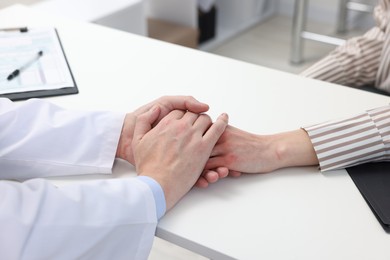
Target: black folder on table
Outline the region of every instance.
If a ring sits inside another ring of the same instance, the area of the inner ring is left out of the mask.
[[[346,169],[350,176],[382,226],[389,234],[390,232],[390,162],[381,162],[377,163],[369,163],[356,166],[352,167]]]

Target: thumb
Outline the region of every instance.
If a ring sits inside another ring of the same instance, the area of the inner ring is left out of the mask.
[[[190,111],[194,113],[202,113],[206,112],[209,108],[209,107],[207,104],[200,102],[194,98],[193,97],[189,97],[191,98],[186,99],[185,104],[185,108]]]
[[[149,132],[152,128],[152,126],[159,116],[162,109],[158,106],[153,106],[151,109],[137,117],[133,138],[133,143],[134,141],[137,143],[142,139],[145,134]]]
[[[228,124],[228,115],[224,113],[218,117],[218,118],[215,123],[213,123],[204,136],[204,138],[208,143],[212,144],[212,147],[214,147],[218,140],[225,130]]]

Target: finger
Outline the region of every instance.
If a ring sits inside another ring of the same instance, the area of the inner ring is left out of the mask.
[[[228,124],[228,115],[225,113],[219,116],[215,123],[211,125],[211,126],[205,134],[204,137],[205,142],[209,143],[210,144],[214,147],[216,143],[220,137],[222,135]]]
[[[193,97],[191,96],[174,96],[172,97],[167,97],[171,110],[177,109],[184,110],[188,110],[195,113],[201,113],[205,112],[209,110],[209,106],[207,104],[200,102]]]
[[[202,175],[205,180],[209,183],[213,183],[217,182],[219,178],[219,174],[216,171],[212,170],[206,170]]]
[[[224,178],[228,176],[233,177],[238,177],[242,175],[242,172],[228,169],[228,167],[220,165],[227,165],[223,157],[216,157],[214,158],[210,158],[206,164],[205,167],[205,169],[216,169],[218,170],[214,170],[218,172],[220,176],[218,177],[223,178]],[[204,177],[207,181],[207,176],[205,176]],[[207,170],[204,171],[207,172]]]
[[[185,103],[186,109],[192,112],[197,113],[201,113],[206,112],[209,110],[209,106],[207,104],[200,102],[193,97],[189,96],[186,99]]]
[[[196,120],[198,119],[199,115],[200,114],[196,114],[191,112],[186,112],[182,118],[184,120],[190,124],[193,125]]]
[[[209,184],[204,177],[200,176],[196,183],[195,184],[196,187],[203,188],[207,188]]]
[[[210,157],[205,166],[205,169],[208,170],[215,169],[221,167],[225,167],[227,164],[224,157],[212,157],[211,159]]]
[[[242,173],[238,171],[230,170],[228,175],[232,177],[239,177],[243,174]]]
[[[214,183],[219,180],[228,176],[229,172],[229,169],[226,167],[218,167],[218,168],[211,170],[205,170],[203,174],[201,175],[210,183]]]
[[[133,141],[135,141],[139,142],[146,133],[151,130],[153,124],[157,119],[159,116],[161,110],[159,106],[154,106],[154,107],[145,113],[137,117],[136,125],[135,125]]]
[[[215,147],[213,149],[211,153],[210,157],[214,157],[222,154],[223,150],[223,148],[217,143]]]
[[[208,111],[209,107],[207,104],[200,102],[193,97],[191,96],[167,96],[161,98],[160,103],[168,108],[168,110],[188,110],[195,113],[202,113]]]
[[[181,110],[174,110],[170,112],[164,119],[174,119],[178,120],[182,118],[185,114],[187,112],[185,112]]]
[[[212,120],[211,119],[208,115],[204,114],[201,114],[194,123],[194,127],[203,134],[209,129],[212,124]]]
[[[218,173],[219,179],[227,177],[229,174],[229,169],[226,167],[218,167],[218,168],[214,170]]]

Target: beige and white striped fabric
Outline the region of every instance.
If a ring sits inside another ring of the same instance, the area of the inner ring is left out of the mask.
[[[344,44],[338,47],[327,56],[301,73],[302,76],[308,77],[344,85],[356,87],[367,85],[372,85],[379,89],[386,91],[390,93],[390,0],[380,0],[378,5],[374,8],[374,17],[376,21],[376,26],[367,32],[362,36],[353,38],[349,40]]]
[[[308,134],[311,140],[319,161],[321,171],[331,170],[345,168],[351,166],[368,162],[383,161],[390,161],[390,105],[383,107],[377,108],[355,116],[350,118],[328,122],[304,128]]]

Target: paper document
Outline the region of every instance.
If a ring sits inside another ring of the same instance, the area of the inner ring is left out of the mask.
[[[56,90],[66,88],[72,88],[69,93],[59,92],[59,94],[68,94],[78,92],[70,68],[68,64],[58,36],[55,28],[28,28],[28,32],[22,32],[18,30],[8,31],[0,31],[0,95],[12,93],[20,93],[31,92],[36,93],[36,96],[41,96],[56,95],[56,91],[43,91],[46,90]],[[26,97],[33,97],[31,94]],[[15,73],[13,78],[12,73]]]

